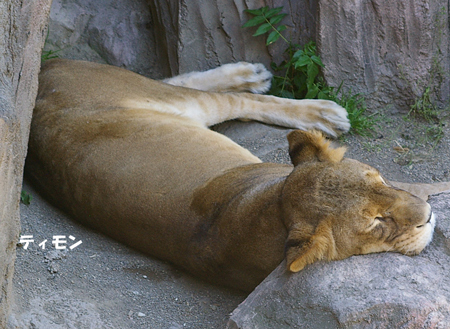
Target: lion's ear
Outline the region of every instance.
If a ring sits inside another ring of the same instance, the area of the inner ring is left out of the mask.
[[[293,228],[289,233],[285,248],[287,267],[292,272],[297,272],[303,269],[307,265],[323,259],[330,260],[334,258],[336,254],[334,238],[333,237],[331,228],[327,222],[320,223],[313,234],[308,234],[308,229],[303,228],[299,229]]]
[[[325,138],[321,132],[315,131],[307,131],[296,130],[289,133],[287,137],[289,144],[289,153],[292,163],[296,166],[302,162],[318,161],[323,162],[327,161],[329,162],[336,163],[341,161],[345,153],[346,149],[345,147],[334,148],[330,146],[330,142]]]

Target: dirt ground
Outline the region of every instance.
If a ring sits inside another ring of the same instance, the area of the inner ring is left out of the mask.
[[[33,235],[35,242],[26,249],[18,244],[15,281],[16,305],[15,311],[17,328],[49,329],[122,328],[138,329],[145,328],[196,328],[224,328],[229,314],[245,299],[246,294],[206,284],[178,270],[171,265],[144,255],[74,222],[39,196],[26,181],[23,188],[33,196],[30,206],[21,205],[22,235]],[[367,163],[379,169],[388,179],[409,182],[432,182],[449,180],[450,137],[449,117],[444,114],[441,128],[444,134],[443,139],[434,146],[435,139],[427,135],[431,126],[404,119],[404,114],[389,114],[383,112],[373,137],[346,135],[337,142],[348,146],[347,156]],[[236,122],[224,124],[217,128],[259,156],[265,161],[288,162],[286,130],[266,126],[261,124]],[[71,250],[58,251],[51,243],[54,235],[65,235],[69,246],[81,240],[82,244]],[[47,239],[45,251],[37,245]]]

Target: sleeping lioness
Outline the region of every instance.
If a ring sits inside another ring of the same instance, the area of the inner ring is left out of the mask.
[[[289,271],[297,272],[314,261],[343,259],[352,255],[386,251],[395,251],[411,255],[419,253],[431,240],[435,223],[434,215],[425,201],[405,191],[390,186],[374,168],[354,160],[344,158],[344,148],[332,148],[319,130],[334,137],[350,129],[346,111],[333,102],[313,100],[291,100],[239,92],[244,91],[259,93],[268,90],[270,75],[262,66],[245,63],[230,64],[207,72],[189,74],[158,82],[120,68],[86,62],[57,59],[46,62],[39,77],[40,85],[31,130],[27,170],[32,178],[57,206],[61,207],[78,220],[146,253],[171,262],[209,281],[246,290],[254,289],[285,257]],[[293,165],[263,163],[245,149],[207,127],[236,117],[301,129],[288,134],[289,150]]]

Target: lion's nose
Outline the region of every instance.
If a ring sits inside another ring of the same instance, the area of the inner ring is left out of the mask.
[[[434,214],[431,210],[429,213],[429,215],[427,221],[425,224],[418,225],[417,228],[421,228],[425,226],[427,224],[432,224],[433,226],[434,222]]]

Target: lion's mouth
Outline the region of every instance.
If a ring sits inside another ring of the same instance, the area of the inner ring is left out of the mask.
[[[430,212],[430,213],[427,223],[433,222],[433,226],[435,222],[435,216],[433,212]]]
[[[415,229],[419,231],[417,232],[406,239],[402,239],[395,244],[394,249],[404,254],[409,255],[416,255],[420,253],[432,240],[435,226],[436,222],[436,217],[434,213],[430,211],[428,219],[426,223],[418,226]]]
[[[436,223],[436,217],[434,213],[432,212],[430,212],[430,214],[429,218],[427,222],[427,224],[431,225],[431,232],[430,236],[431,234],[430,241],[427,243],[431,242],[431,241],[433,234]]]
[[[435,222],[434,217],[434,213],[430,211],[430,212],[427,222],[424,224],[418,225],[417,228],[421,228],[428,224],[432,224],[434,227],[434,222]],[[430,222],[432,222],[433,220],[433,223]]]
[[[423,241],[423,246],[418,252],[418,253],[424,249],[427,245],[429,245],[433,238],[433,235],[436,222],[436,218],[433,212],[430,212],[430,215],[423,233],[421,238],[419,239]]]

